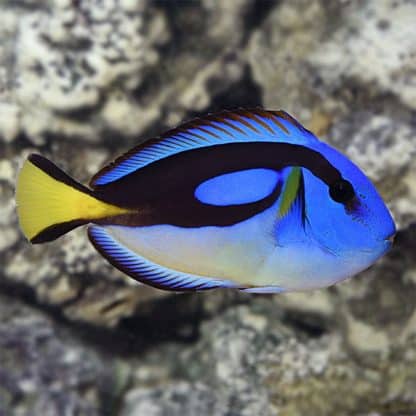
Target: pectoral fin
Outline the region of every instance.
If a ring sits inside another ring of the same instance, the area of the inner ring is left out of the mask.
[[[290,173],[287,179],[280,198],[275,229],[276,240],[278,245],[283,246],[296,241],[302,241],[305,237],[305,226],[307,223],[307,216],[305,200],[304,181],[302,168],[294,167]]]

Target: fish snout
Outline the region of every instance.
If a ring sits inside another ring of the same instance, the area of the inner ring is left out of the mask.
[[[392,233],[391,235],[384,239],[384,241],[389,242],[391,244],[393,244],[396,236],[396,232]]]

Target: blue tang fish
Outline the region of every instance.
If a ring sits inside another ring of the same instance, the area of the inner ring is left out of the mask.
[[[268,111],[257,108],[249,110],[226,111],[193,120],[137,146],[102,169],[91,179],[89,188],[76,182],[46,158],[33,153],[25,162],[18,177],[16,193],[17,208],[21,229],[31,243],[42,243],[53,240],[80,225],[88,224],[88,236],[93,245],[111,264],[136,280],[161,289],[179,291],[232,288],[258,293],[293,291],[326,287],[366,269],[390,248],[395,231],[394,222],[385,204],[370,181],[356,165],[336,150],[321,141],[284,111]]]

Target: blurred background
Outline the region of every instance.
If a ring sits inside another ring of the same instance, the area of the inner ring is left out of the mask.
[[[296,415],[416,415],[416,1],[408,0],[153,1],[149,0],[0,0],[0,415],[243,416]],[[81,228],[48,245],[30,246],[19,233],[14,204],[14,185],[18,167],[30,152],[41,152],[84,183],[105,163],[136,144],[184,121],[210,111],[260,105],[270,109],[285,109],[322,138],[344,152],[372,178],[394,214],[399,230],[394,249],[371,269],[350,280],[326,290],[285,295],[257,296],[228,291],[175,295],[139,285],[108,265],[93,249]]]

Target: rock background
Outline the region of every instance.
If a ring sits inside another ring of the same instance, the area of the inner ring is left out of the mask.
[[[229,415],[416,415],[416,24],[416,2],[412,0],[284,0],[273,2],[248,0],[177,2],[121,0],[2,0],[0,4],[0,287],[0,415],[120,415],[124,416]],[[135,284],[108,265],[90,246],[82,228],[49,245],[29,246],[18,231],[13,198],[15,175],[26,154],[35,151],[45,154],[84,183],[104,163],[135,144],[196,115],[225,108],[256,105],[286,109],[316,133],[345,152],[372,177],[391,208],[400,227],[395,248],[371,269],[338,286],[306,294],[252,296],[225,291],[186,295],[172,295]]]

